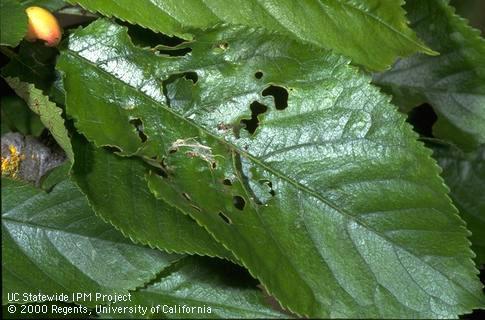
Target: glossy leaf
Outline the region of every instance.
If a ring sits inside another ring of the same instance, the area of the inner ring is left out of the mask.
[[[367,0],[363,1],[329,0],[296,1],[290,0],[221,0],[193,0],[181,2],[177,0],[157,1],[140,0],[135,3],[129,0],[72,0],[71,3],[79,4],[89,10],[99,12],[108,16],[114,16],[126,21],[140,25],[155,31],[190,39],[193,35],[190,30],[194,28],[206,28],[222,23],[228,23],[253,27],[262,27],[323,48],[332,49],[351,58],[357,63],[372,69],[382,70],[390,66],[398,56],[407,56],[417,51],[433,54],[406,25],[405,13],[401,8],[402,0]]]
[[[82,292],[90,293],[123,293],[141,286],[153,279],[158,272],[181,257],[173,254],[167,254],[131,243],[118,232],[95,216],[84,196],[73,183],[67,180],[59,184],[49,193],[18,181],[2,179],[2,268],[3,298],[5,302],[7,293],[12,292],[42,293],[46,294]]]
[[[439,56],[434,57],[417,54],[397,62],[390,70],[375,77],[374,81],[394,95],[394,101],[406,111],[424,102],[431,104],[438,115],[438,120],[433,129],[435,136],[447,139],[468,150],[481,143],[485,143],[485,40],[481,38],[478,31],[468,26],[465,20],[454,14],[454,9],[443,0],[411,0],[406,2],[405,8],[408,12],[412,27],[425,42],[434,50],[440,52]]]
[[[153,52],[134,47],[123,28],[102,19],[72,34],[57,66],[64,74],[67,109],[79,130],[98,145],[116,146],[123,155],[136,154],[160,166],[150,177],[149,184],[158,197],[188,213],[234,253],[238,258],[284,306],[297,313],[315,317],[450,317],[469,311],[484,301],[471,257],[466,229],[449,199],[429,151],[416,141],[416,135],[384,95],[368,83],[369,79],[348,66],[348,61],[336,55],[264,31],[241,27],[207,30],[190,44],[191,53],[181,57],[156,56]]]
[[[28,105],[33,112],[39,115],[42,122],[50,132],[61,148],[65,151],[68,158],[71,162],[74,160],[74,156],[68,132],[64,125],[64,119],[62,116],[62,110],[38,89],[34,85],[23,82],[16,78],[6,78],[6,80],[12,88]]]
[[[182,319],[193,318],[251,319],[288,318],[289,315],[273,310],[264,299],[261,290],[255,287],[253,280],[233,266],[220,260],[197,257],[186,257],[165,270],[160,278],[147,286],[132,293],[132,301],[119,304],[123,306],[143,306],[149,310],[145,315],[139,313],[119,314],[112,312],[101,313],[101,317],[138,318],[178,318]]]
[[[483,195],[485,188],[485,145],[470,153],[465,153],[456,147],[445,143],[431,144],[434,151],[434,156],[443,170],[442,175],[451,191],[450,195],[465,221],[472,234],[470,238],[472,242],[472,248],[477,256],[476,260],[478,265],[484,266],[485,262],[485,198]]]
[[[5,45],[13,47],[17,46],[27,32],[28,21],[27,16],[22,5],[18,1],[14,0],[2,0],[0,3],[0,45]]]
[[[83,139],[77,138],[75,142],[75,163],[72,174],[81,189],[87,196],[92,207],[100,217],[114,225],[118,229],[135,241],[171,252],[171,251],[222,257],[235,260],[232,254],[214,239],[191,218],[180,213],[176,209],[157,199],[149,191],[145,177],[148,172],[148,166],[139,159],[122,158],[102,149],[96,149]]]

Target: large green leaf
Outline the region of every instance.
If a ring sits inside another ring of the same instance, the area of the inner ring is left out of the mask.
[[[0,45],[5,45],[14,47],[17,46],[27,32],[28,21],[27,16],[22,5],[18,1],[14,0],[2,0],[0,3]]]
[[[417,54],[397,62],[391,70],[376,76],[374,80],[394,95],[394,101],[406,110],[425,102],[429,102],[440,117],[434,128],[434,134],[438,137],[445,138],[454,142],[463,148],[470,149],[480,143],[485,143],[485,40],[479,36],[479,31],[473,29],[467,25],[466,21],[454,14],[454,9],[443,0],[408,0],[405,7],[409,14],[413,29],[435,50],[440,52],[439,56],[433,57]]]
[[[228,319],[232,318],[247,319],[288,318],[288,314],[283,314],[270,308],[264,300],[262,292],[257,288],[248,276],[233,266],[220,260],[197,257],[186,257],[165,270],[157,280],[147,286],[132,293],[132,301],[112,306],[116,308],[106,308],[102,310],[101,316],[128,318],[207,318],[212,319],[217,318]],[[147,309],[146,314],[132,313],[119,314],[118,306],[130,306],[134,307],[141,306]]]
[[[67,111],[75,120],[77,128],[98,145],[118,146],[121,154],[138,154],[152,163],[159,161],[159,174],[150,175],[150,186],[157,196],[192,216],[233,252],[283,305],[300,314],[316,317],[449,317],[469,311],[484,301],[466,237],[468,233],[446,194],[447,189],[438,175],[438,168],[404,119],[378,90],[369,84],[369,79],[348,66],[348,61],[332,53],[301,44],[262,30],[240,27],[209,30],[195,36],[197,41],[190,43],[191,53],[181,57],[160,56],[132,45],[125,28],[104,20],[99,20],[86,28],[75,32],[62,52],[58,65],[64,74]],[[254,133],[255,122],[243,119],[260,120]]]
[[[138,242],[169,251],[189,253],[195,253],[203,255],[223,257],[234,260],[233,255],[214,239],[191,218],[180,213],[176,209],[157,199],[150,193],[144,176],[148,172],[147,165],[138,159],[122,158],[102,149],[96,149],[83,139],[75,139],[75,153],[76,159],[72,174],[81,189],[87,196],[91,205],[98,215],[111,223],[126,235]]]
[[[2,179],[2,267],[3,301],[7,301],[7,293],[17,292],[53,294],[58,293],[70,294],[75,292],[98,293],[123,293],[141,286],[154,278],[157,273],[180,257],[133,244],[110,226],[96,217],[90,208],[85,197],[74,184],[67,180],[59,184],[49,193],[42,191],[22,182]]]
[[[74,161],[74,155],[73,153],[69,135],[64,125],[64,119],[62,116],[62,110],[46,96],[32,84],[20,81],[18,78],[6,78],[7,82],[12,88],[28,105],[32,111],[39,115],[42,122],[50,132],[59,145],[65,151],[68,158],[71,162]]]
[[[251,27],[262,27],[320,47],[331,49],[350,57],[357,63],[379,71],[390,66],[398,56],[407,56],[417,51],[429,54],[434,54],[416,36],[412,30],[408,28],[401,0],[367,0],[363,1],[345,0],[314,0],[304,1],[282,0],[223,0],[156,1],[140,0],[135,2],[128,0],[70,0],[89,10],[96,11],[108,16],[115,16],[122,19],[151,29],[155,31],[190,39],[192,35],[189,29],[210,27],[222,22],[243,25]]]
[[[485,188],[485,145],[470,153],[465,153],[453,145],[441,143],[431,145],[434,151],[434,156],[443,169],[442,175],[451,190],[451,196],[453,200],[466,222],[468,227],[472,232],[471,240],[473,249],[477,256],[476,260],[479,265],[485,265],[485,198],[483,195]]]

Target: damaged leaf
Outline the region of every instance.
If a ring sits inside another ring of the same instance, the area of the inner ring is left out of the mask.
[[[97,145],[116,147],[119,155],[137,155],[154,166],[148,184],[156,196],[194,218],[231,251],[284,307],[301,315],[313,317],[412,317],[455,317],[485,303],[464,225],[447,195],[447,189],[438,175],[438,168],[402,116],[377,89],[369,84],[369,79],[348,65],[349,61],[330,52],[296,42],[261,29],[222,27],[195,34],[195,40],[178,48],[190,46],[193,51],[183,56],[167,57],[134,46],[127,35],[126,29],[106,20],[100,20],[72,34],[57,66],[63,72],[68,114],[74,118],[77,129]],[[272,86],[288,92],[283,97]],[[142,122],[133,127],[131,119]]]

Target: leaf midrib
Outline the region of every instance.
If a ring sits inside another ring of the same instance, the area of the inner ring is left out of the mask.
[[[380,237],[390,244],[394,247],[398,247],[440,274],[445,278],[450,280],[457,285],[462,288],[473,296],[477,297],[480,302],[481,298],[461,285],[456,279],[450,278],[439,270],[411,252],[407,249],[395,244],[391,239],[372,228],[359,218],[340,208],[311,189],[298,182],[292,180],[279,171],[268,166],[250,154],[231,143],[223,139],[201,126],[177,113],[172,109],[156,100],[152,97],[118,78],[101,68],[96,64],[68,48],[64,52],[76,59],[83,61],[90,66],[102,73],[114,79],[122,84],[131,88],[138,93],[162,108],[187,124],[196,128],[210,136],[215,140],[247,158],[264,169],[296,188],[308,194],[347,218]],[[171,100],[166,96],[167,101]]]

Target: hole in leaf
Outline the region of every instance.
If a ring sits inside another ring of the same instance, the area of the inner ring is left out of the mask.
[[[105,150],[113,153],[120,152],[122,151],[120,147],[108,145],[106,146],[101,147]]]
[[[212,169],[216,169],[217,167],[217,162],[213,161],[212,163],[211,161],[211,165]]]
[[[182,195],[187,201],[191,201],[191,199],[189,195],[187,193],[183,192]]]
[[[163,49],[159,49],[158,48],[157,53],[161,55],[176,56],[184,56],[191,52],[192,52],[192,48],[188,47],[179,48],[175,48],[171,49],[171,48],[166,47]]]
[[[223,184],[228,186],[232,186],[232,181],[229,179],[227,178],[223,180]]]
[[[437,116],[433,109],[431,105],[427,104],[423,104],[411,110],[408,115],[407,122],[411,124],[416,132],[422,136],[429,137],[433,137],[432,130],[433,126],[437,120]]]
[[[241,120],[241,123],[244,124],[245,128],[250,134],[254,134],[254,133],[259,125],[259,121],[258,116],[263,113],[267,111],[267,107],[264,105],[256,101],[255,101],[250,105],[251,113],[251,119],[245,119]]]
[[[264,185],[266,185],[269,189],[269,193],[272,195],[270,196],[275,196],[275,192],[272,185],[272,182],[268,180],[260,180],[259,182]]]
[[[152,169],[154,173],[164,178],[168,178],[168,174],[167,173],[164,169],[156,167],[155,167]]]
[[[190,206],[194,209],[199,212],[202,212],[202,210],[198,207],[192,204]]]
[[[259,71],[254,74],[254,75],[256,79],[261,79],[263,76],[263,72]]]
[[[238,209],[239,210],[243,210],[245,206],[246,202],[243,197],[239,196],[233,196],[233,203],[234,207]]]
[[[277,110],[283,110],[287,108],[288,106],[288,91],[284,88],[279,86],[271,85],[270,86],[263,90],[262,95],[265,96],[269,96],[269,95],[273,96],[274,102],[275,102],[275,106]]]
[[[221,219],[226,223],[228,224],[232,224],[232,222],[223,212],[219,212],[219,214],[218,214]]]
[[[142,121],[138,118],[134,118],[134,119],[129,120],[129,123],[133,125],[135,128],[142,143],[147,141],[147,136],[144,134],[143,129],[143,125]]]
[[[226,42],[222,42],[218,44],[217,43],[217,47],[223,50],[227,50],[229,48],[229,44]]]
[[[191,80],[195,86],[195,84],[196,84],[198,80],[198,76],[196,72],[191,71],[189,72],[184,73],[184,77],[188,80]]]
[[[155,47],[158,45],[162,45],[172,47],[179,45],[186,40],[173,36],[172,37],[161,33],[153,32],[152,30],[118,20],[118,22],[128,28],[128,33],[133,43],[138,46],[143,47]]]

